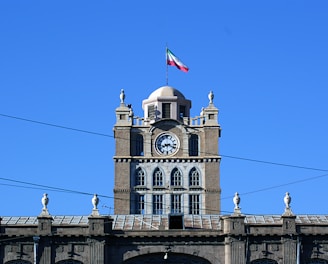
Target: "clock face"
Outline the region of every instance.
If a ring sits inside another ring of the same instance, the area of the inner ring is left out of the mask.
[[[170,155],[176,153],[179,148],[179,142],[178,138],[174,135],[170,133],[163,133],[158,136],[155,142],[155,148],[158,154],[163,155]]]

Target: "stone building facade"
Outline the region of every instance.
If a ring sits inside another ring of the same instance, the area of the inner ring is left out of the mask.
[[[220,136],[220,126],[218,122],[218,111],[213,102],[214,94],[210,92],[208,106],[202,109],[201,114],[194,118],[190,117],[191,101],[185,98],[182,93],[171,87],[165,86],[154,91],[143,103],[144,117],[135,117],[131,106],[125,104],[125,93],[121,91],[120,104],[116,111],[116,122],[114,129],[116,143],[115,164],[115,215],[100,215],[97,207],[99,200],[96,194],[91,200],[90,216],[51,216],[48,211],[49,197],[45,194],[42,198],[42,209],[39,216],[21,217],[1,217],[0,226],[0,264],[104,264],[117,263],[128,264],[173,263],[210,264],[328,264],[328,215],[293,215],[290,204],[291,199],[287,192],[284,198],[285,207],[282,215],[243,215],[239,207],[240,198],[237,192],[233,199],[233,213],[229,215],[220,215],[220,161],[218,140]]]
[[[9,264],[30,264],[34,263],[47,264],[103,264],[115,263],[134,264],[141,263],[145,264],[156,263],[183,263],[206,264],[212,263],[225,264],[302,264],[328,264],[328,216],[318,215],[257,215],[247,216],[235,213],[231,215],[183,215],[183,227],[177,229],[170,227],[170,215],[121,215],[101,216],[96,214],[88,216],[61,216],[41,215],[37,217],[5,217],[1,218],[0,237],[0,263]]]

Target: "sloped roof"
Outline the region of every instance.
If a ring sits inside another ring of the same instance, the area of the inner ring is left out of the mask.
[[[168,229],[168,215],[110,215],[113,219],[113,230],[153,230]],[[220,215],[183,215],[185,229],[221,230]],[[247,215],[245,218],[245,224],[267,225],[276,224],[282,224],[282,219],[280,215]],[[53,220],[53,225],[88,225],[88,220],[89,216],[52,216]],[[296,224],[328,225],[328,215],[296,215]],[[37,225],[38,223],[37,217],[21,217],[2,217],[1,225]]]

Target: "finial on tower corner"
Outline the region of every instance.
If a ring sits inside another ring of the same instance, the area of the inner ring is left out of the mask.
[[[210,91],[209,95],[208,93],[209,104],[213,104],[214,95],[213,91]]]
[[[125,89],[121,89],[120,96],[120,103],[123,104],[124,104],[125,95],[124,90]]]

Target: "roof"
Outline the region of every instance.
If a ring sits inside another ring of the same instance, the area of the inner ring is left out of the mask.
[[[113,219],[113,230],[151,230],[168,229],[168,215],[110,215]],[[221,230],[221,224],[220,220],[222,216],[218,215],[184,215],[184,225],[185,229]],[[267,225],[276,224],[282,225],[282,219],[280,215],[249,215],[245,217],[245,224]],[[88,220],[89,216],[52,216],[53,220],[53,225],[88,225]],[[328,225],[328,215],[298,215],[296,218],[296,223],[299,224]],[[38,221],[36,216],[31,217],[2,217],[1,225],[37,225]]]

